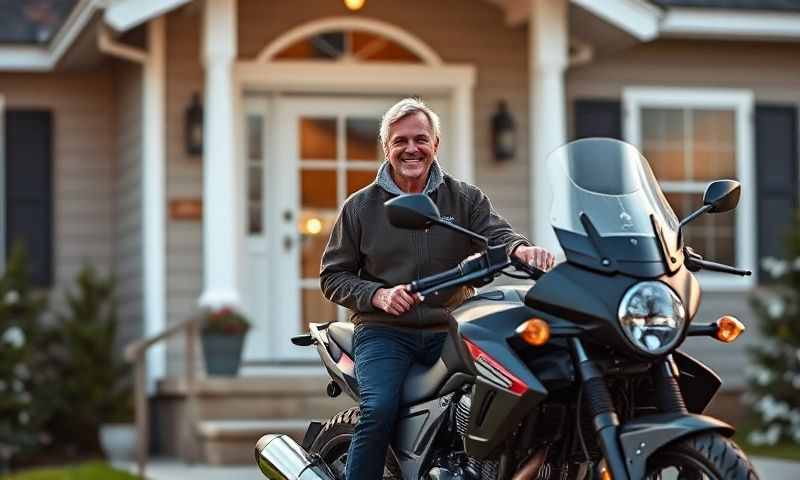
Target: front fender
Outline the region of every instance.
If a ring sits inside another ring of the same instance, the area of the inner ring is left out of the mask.
[[[660,448],[669,443],[694,433],[715,430],[728,437],[734,434],[734,428],[724,422],[708,416],[694,414],[671,413],[642,416],[619,426],[619,441],[623,451],[630,479],[637,480],[644,478],[647,459]]]

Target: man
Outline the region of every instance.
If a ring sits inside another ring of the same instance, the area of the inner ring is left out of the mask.
[[[322,258],[321,287],[326,298],[349,309],[356,327],[354,338],[355,369],[361,398],[361,416],[351,443],[347,463],[347,480],[374,480],[382,478],[385,456],[396,419],[401,389],[410,366],[415,362],[432,365],[440,355],[450,311],[472,295],[472,287],[457,287],[425,299],[408,292],[408,284],[415,279],[446,270],[482,248],[467,237],[440,227],[424,231],[403,230],[389,225],[383,205],[386,200],[405,193],[425,193],[433,199],[444,218],[489,238],[492,244],[505,244],[509,253],[543,270],[553,267],[554,257],[544,249],[532,246],[523,236],[513,232],[509,224],[494,212],[487,197],[477,187],[452,178],[441,169],[436,159],[440,138],[439,116],[418,99],[406,98],[391,107],[382,118],[380,138],[386,159],[372,184],[355,193],[345,202]]]

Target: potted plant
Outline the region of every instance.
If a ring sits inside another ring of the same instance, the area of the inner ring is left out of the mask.
[[[208,375],[237,375],[241,361],[241,357],[245,336],[250,327],[250,323],[241,313],[230,307],[222,307],[222,308],[205,310],[202,328],[202,346]]]

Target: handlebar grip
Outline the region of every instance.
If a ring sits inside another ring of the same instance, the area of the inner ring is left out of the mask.
[[[539,280],[546,272],[535,267],[527,264],[517,258],[512,256],[511,261],[513,266],[517,269],[523,271],[531,276],[531,278],[535,280]]]
[[[457,266],[443,272],[419,279],[412,282],[409,289],[410,293],[416,293],[427,289],[433,286],[452,280],[461,276],[462,272],[461,265],[457,265]]]

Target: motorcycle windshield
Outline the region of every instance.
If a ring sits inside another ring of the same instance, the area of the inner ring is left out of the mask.
[[[672,209],[665,198],[646,159],[631,145],[617,140],[605,138],[590,138],[571,142],[552,152],[547,161],[553,194],[550,216],[551,223],[568,258],[572,260],[588,257],[593,260],[601,260],[604,266],[611,262],[662,262],[662,246],[654,227],[653,218],[661,230],[663,238],[670,251],[676,245],[679,223]],[[587,228],[597,232],[588,232]]]

